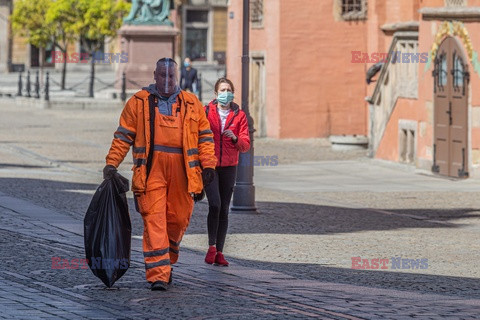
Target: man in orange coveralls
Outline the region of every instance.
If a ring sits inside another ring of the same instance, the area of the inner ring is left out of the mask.
[[[106,165],[103,171],[105,179],[111,178],[131,147],[134,160],[132,184],[137,209],[141,214],[144,222],[143,249],[147,281],[151,283],[151,290],[166,290],[171,282],[171,265],[177,262],[180,242],[189,223],[193,208],[193,196],[201,193],[204,185],[208,185],[214,178],[215,161],[213,135],[201,103],[194,94],[183,91],[178,87],[177,65],[173,59],[163,58],[157,62],[154,78],[156,83],[144,88],[129,99],[124,108],[108,154],[106,158]]]

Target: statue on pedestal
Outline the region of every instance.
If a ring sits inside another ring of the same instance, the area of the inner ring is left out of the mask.
[[[168,19],[171,7],[171,0],[132,0],[132,5],[131,10],[128,16],[124,20],[124,24],[141,25],[168,25],[173,26],[173,22]]]

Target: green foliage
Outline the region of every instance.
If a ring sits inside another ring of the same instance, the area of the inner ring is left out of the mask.
[[[82,18],[78,20],[75,26],[76,32],[95,45],[99,46],[108,37],[115,37],[117,31],[121,26],[123,22],[123,16],[129,12],[131,4],[130,4],[123,0],[78,0],[79,6],[79,11],[81,12]]]
[[[85,36],[91,40],[115,36],[117,31],[122,25],[122,19],[125,14],[128,13],[130,4],[129,4],[122,0],[118,1],[112,0],[78,0],[86,9],[83,15],[83,28],[85,31]]]
[[[17,0],[15,4],[12,16],[12,27],[15,33],[21,36],[26,37],[28,42],[38,47],[44,47],[53,40],[62,51],[66,49],[66,45],[83,37],[95,43],[101,43],[108,37],[115,37],[118,29],[121,27],[124,15],[128,14],[131,4],[123,0]]]
[[[12,15],[12,28],[16,34],[26,37],[28,42],[40,48],[45,48],[48,44],[53,42],[62,52],[66,54],[68,44],[78,40],[82,37],[89,40],[90,51],[98,49],[107,37],[115,37],[117,30],[121,27],[124,15],[128,13],[131,5],[124,0],[16,0],[14,7],[14,11]],[[63,64],[61,89],[65,89],[66,67],[66,59]]]
[[[45,47],[52,39],[54,33],[53,26],[45,20],[46,14],[53,2],[52,0],[19,0],[15,2],[14,9],[11,18],[13,32],[16,34],[26,38],[27,42],[38,47]]]
[[[78,35],[75,28],[77,21],[82,18],[81,14],[79,10],[78,0],[54,0],[48,9],[45,16],[46,23],[53,26],[55,43],[64,53],[68,44],[78,39]]]

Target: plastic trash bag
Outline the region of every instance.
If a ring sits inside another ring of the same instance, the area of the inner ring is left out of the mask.
[[[129,181],[116,172],[111,179],[104,180],[95,193],[84,218],[84,239],[86,258],[91,271],[109,288],[119,279],[124,275],[130,264],[131,234],[131,224],[127,202],[126,193],[129,189]]]

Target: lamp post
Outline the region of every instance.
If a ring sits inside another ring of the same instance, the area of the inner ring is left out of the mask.
[[[251,147],[249,151],[245,153],[241,153],[239,159],[239,164],[237,168],[237,177],[234,189],[231,211],[238,213],[258,213],[255,203],[255,188],[253,184],[253,173],[254,143],[253,134],[254,130],[253,125],[253,120],[250,115],[248,106],[249,88],[249,18],[250,12],[249,10],[250,0],[243,0],[243,27],[242,72],[242,109],[245,113],[247,117],[249,125],[249,132],[251,144]]]

